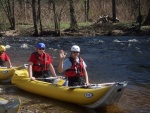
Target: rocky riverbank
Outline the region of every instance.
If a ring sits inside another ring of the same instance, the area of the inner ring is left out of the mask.
[[[137,28],[139,28],[138,26],[128,25],[121,25],[117,24],[115,25],[106,23],[106,24],[94,24],[87,27],[82,28],[84,27],[77,29],[79,30],[73,31],[65,30],[61,30],[59,35],[56,35],[56,32],[54,30],[44,29],[43,28],[43,32],[40,36],[44,37],[45,36],[130,36],[134,35],[139,36],[143,36],[150,35],[150,26],[142,26],[140,30]],[[24,29],[10,30],[0,31],[0,36],[3,37],[12,37],[29,36],[33,36],[34,32],[34,29],[32,28],[27,28],[29,29]]]

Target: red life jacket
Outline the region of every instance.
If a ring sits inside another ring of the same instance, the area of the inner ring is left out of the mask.
[[[40,58],[40,57],[38,53],[36,52],[32,53],[34,54],[36,58],[36,62],[34,63],[32,67],[33,71],[39,71],[37,72],[42,71],[47,71],[48,65],[47,63],[48,57],[47,53],[44,53],[44,59],[43,57],[41,61]],[[43,61],[42,62],[42,60],[43,60]]]
[[[5,57],[5,53],[1,53],[3,54],[0,54],[0,66],[3,67],[5,66],[5,61],[6,63]]]
[[[74,77],[75,76],[80,77],[84,76],[83,72],[84,74],[84,70],[83,59],[81,58],[79,58],[79,62],[78,62],[71,57],[69,57],[70,60],[72,64],[71,68],[66,70],[65,73],[66,77]]]

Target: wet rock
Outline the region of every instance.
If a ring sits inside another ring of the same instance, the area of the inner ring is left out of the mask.
[[[4,34],[0,33],[0,37],[4,36],[2,35]]]
[[[20,34],[19,30],[10,30],[1,32],[0,33],[3,37],[4,36],[12,37],[17,36]]]
[[[112,30],[112,35],[123,35],[125,33],[121,30]]]
[[[3,91],[3,88],[0,88],[0,93],[4,92]]]

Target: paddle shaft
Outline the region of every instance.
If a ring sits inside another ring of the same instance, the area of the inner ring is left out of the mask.
[[[5,69],[12,69],[8,67],[0,67],[0,68]],[[12,68],[16,68],[17,67],[12,67]]]
[[[26,68],[28,67],[28,64],[23,64],[25,65],[21,65]],[[0,67],[0,68],[5,69],[11,69],[8,67]],[[11,67],[14,68],[18,68],[16,67]]]
[[[88,85],[82,85],[80,86],[69,86],[67,87],[71,89],[78,88],[88,88]]]
[[[51,77],[47,78],[35,78],[38,80],[48,79],[49,80],[53,79],[57,79],[57,77]]]

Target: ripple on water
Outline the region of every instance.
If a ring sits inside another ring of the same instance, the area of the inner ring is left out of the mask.
[[[117,105],[92,110],[88,110],[80,106],[51,99],[45,98],[41,96],[34,95],[30,93],[25,92],[13,86],[7,84],[1,83],[0,88],[1,96],[6,98],[9,96],[13,98],[17,97],[21,98],[22,102],[22,107],[32,112],[36,112],[35,108],[37,108],[38,112],[49,112],[47,111],[55,112],[59,112],[64,111],[62,112],[79,113],[98,113],[102,112],[107,113],[148,113],[150,110],[150,91],[149,93],[150,85],[150,65],[149,61],[150,55],[150,38],[148,37],[134,36],[128,37],[130,36],[114,36],[116,37],[108,36],[102,36],[98,37],[83,37],[85,38],[79,37],[63,37],[59,38],[55,37],[33,37],[1,38],[0,39],[1,44],[11,46],[6,51],[10,57],[13,65],[16,66],[26,64],[31,53],[35,51],[36,45],[39,42],[44,42],[47,48],[46,51],[52,55],[54,67],[57,69],[59,58],[58,50],[62,49],[70,55],[70,47],[74,44],[78,44],[81,48],[81,57],[83,57],[87,65],[88,65],[87,70],[89,74],[89,78],[94,82],[100,83],[103,82],[124,81],[128,81],[128,85],[123,94]]]
[[[143,87],[140,87],[140,88],[136,86],[128,86],[127,90],[126,88],[124,94],[121,99],[120,101],[121,101],[119,106],[123,107],[123,109],[126,108],[124,111],[126,111],[128,113],[128,112],[137,113],[148,113],[150,110],[150,91],[147,91],[147,89]],[[123,101],[125,103],[122,103],[122,99]]]

